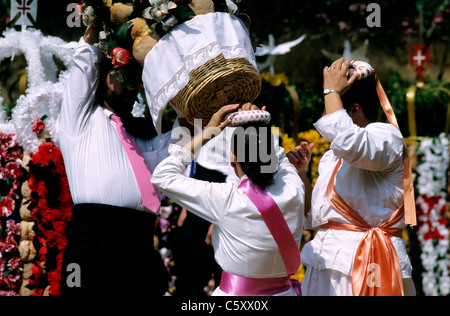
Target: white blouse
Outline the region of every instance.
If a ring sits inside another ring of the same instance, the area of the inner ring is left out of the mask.
[[[306,221],[305,228],[310,229],[316,229],[330,220],[347,223],[349,222],[334,210],[330,205],[326,196],[326,189],[332,173],[340,157],[344,158],[343,162],[336,176],[335,187],[338,194],[373,227],[380,225],[403,203],[403,139],[400,131],[391,124],[381,123],[371,123],[363,129],[355,125],[344,109],[334,113],[326,115],[316,122],[315,126],[322,136],[331,141],[330,149],[322,158],[319,164],[319,176],[313,190],[312,197],[312,207]],[[332,230],[319,230],[314,239],[303,247],[302,254],[302,261],[307,265],[320,269],[334,269],[350,276],[355,252],[364,233],[356,232]],[[403,277],[410,277],[412,268],[406,252],[405,244],[402,238],[391,237],[399,258]],[[392,227],[398,228],[405,228],[404,218],[398,223]]]
[[[112,113],[95,102],[95,95],[98,85],[99,64],[102,56],[98,48],[87,44],[81,39],[73,57],[74,65],[71,71],[62,106],[57,122],[57,135],[56,143],[62,151],[72,197],[75,204],[82,203],[96,203],[107,204],[136,209],[144,210],[140,193],[131,165],[117,133],[115,123],[109,118]],[[162,138],[156,137],[150,140],[135,139],[151,171],[156,167],[157,163],[165,158],[168,154],[167,150],[171,137],[170,133],[165,133]]]
[[[253,278],[283,277],[287,275],[283,261],[275,241],[254,204],[250,200],[234,183],[214,183],[193,179],[183,175],[187,165],[192,161],[192,154],[178,145],[170,145],[169,150],[170,156],[160,163],[153,173],[152,180],[156,187],[173,200],[193,213],[214,224],[212,238],[216,260],[223,270],[236,275]],[[285,156],[284,149],[280,148],[277,154],[280,160],[279,170],[274,177],[274,183],[266,188],[281,210],[297,244],[300,245],[302,235],[305,194],[304,184],[300,179],[295,169]]]

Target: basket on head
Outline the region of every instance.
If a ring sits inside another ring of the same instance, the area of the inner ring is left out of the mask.
[[[221,54],[195,69],[190,72],[190,79],[188,83],[169,103],[183,113],[189,123],[194,124],[195,119],[202,119],[202,126],[206,126],[213,114],[223,106],[228,104],[232,104],[252,102],[256,99],[261,90],[261,80],[257,71],[251,63],[245,58],[237,58],[227,59]]]

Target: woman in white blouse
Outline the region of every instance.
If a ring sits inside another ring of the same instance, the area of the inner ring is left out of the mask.
[[[303,295],[324,296],[368,295],[378,289],[383,289],[387,293],[393,293],[394,282],[398,288],[403,287],[403,294],[408,295],[415,295],[414,285],[411,278],[411,266],[401,233],[406,224],[402,216],[398,221],[390,221],[397,210],[402,211],[404,199],[403,180],[404,169],[403,160],[404,141],[400,131],[391,124],[376,122],[380,102],[377,93],[374,75],[356,81],[356,76],[347,79],[347,71],[350,65],[350,60],[344,61],[343,57],[324,70],[325,115],[313,125],[323,136],[331,141],[330,150],[324,154],[319,165],[319,177],[313,189],[311,211],[306,219],[305,229],[319,229],[314,239],[304,246],[301,254],[303,262],[307,268],[302,287]],[[367,240],[376,247],[368,237],[382,230],[387,237],[386,242],[392,245],[390,256],[382,255],[383,260],[391,260],[392,268],[388,267],[389,275],[397,270],[396,277],[388,284],[381,279],[380,269],[385,268],[374,262],[369,262],[370,268],[365,276],[355,273],[356,260],[365,259],[368,255],[357,255],[362,240]],[[330,189],[334,179],[334,193],[340,196],[366,227],[355,229],[353,220],[342,212],[330,198]],[[355,284],[362,283],[362,287],[368,286],[369,292],[355,291],[361,289]],[[386,230],[384,224],[391,222]],[[387,234],[395,230],[395,234]]]
[[[195,152],[210,139],[210,135],[219,133],[230,124],[230,119],[224,119],[226,114],[237,109],[239,105],[228,105],[219,110],[211,119],[204,131],[182,147],[173,143],[169,148],[170,156],[157,166],[151,180],[157,188],[186,209],[214,224],[212,238],[216,261],[226,273],[250,281],[261,279],[284,278],[288,275],[281,255],[276,243],[257,208],[235,183],[211,183],[190,178],[183,175]],[[271,196],[280,209],[298,248],[301,241],[303,227],[305,196],[305,185],[294,167],[287,159],[283,149],[279,147],[275,155],[271,159],[276,159],[275,172],[269,173],[253,172],[252,169],[260,168],[262,163],[258,154],[258,161],[251,166],[246,162],[236,159],[235,147],[245,141],[238,136],[235,145],[231,149],[234,153],[231,164],[241,182],[249,178]],[[272,291],[270,295],[296,295],[294,288],[281,286],[278,291]],[[222,283],[212,295],[243,295],[236,291],[225,292]],[[304,154],[302,162],[305,172],[311,154]],[[273,153],[275,153],[274,141],[269,138],[267,142]],[[264,143],[263,135],[259,135],[256,143],[260,145]],[[255,109],[254,105],[246,104],[242,109]],[[265,127],[266,135],[272,135],[269,127]],[[246,295],[259,295],[251,291]],[[250,145],[246,143],[247,151]]]

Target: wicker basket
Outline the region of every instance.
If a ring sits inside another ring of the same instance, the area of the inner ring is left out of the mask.
[[[202,119],[202,126],[206,126],[213,114],[224,105],[231,104],[253,102],[257,97],[261,90],[261,80],[257,71],[246,58],[225,59],[223,55],[219,56],[207,62],[203,65],[195,69],[190,72],[190,80],[186,86],[170,101],[171,106],[176,108],[183,113],[189,123],[194,124],[194,119]]]

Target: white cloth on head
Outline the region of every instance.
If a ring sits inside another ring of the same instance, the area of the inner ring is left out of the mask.
[[[248,30],[240,19],[227,13],[217,12],[197,16],[190,20],[175,27],[158,41],[146,56],[142,76],[148,104],[156,129],[160,134],[162,117],[161,113],[169,101],[175,97],[189,82],[189,73],[195,69],[221,54],[227,59],[236,58],[245,58],[257,69],[255,57]]]

